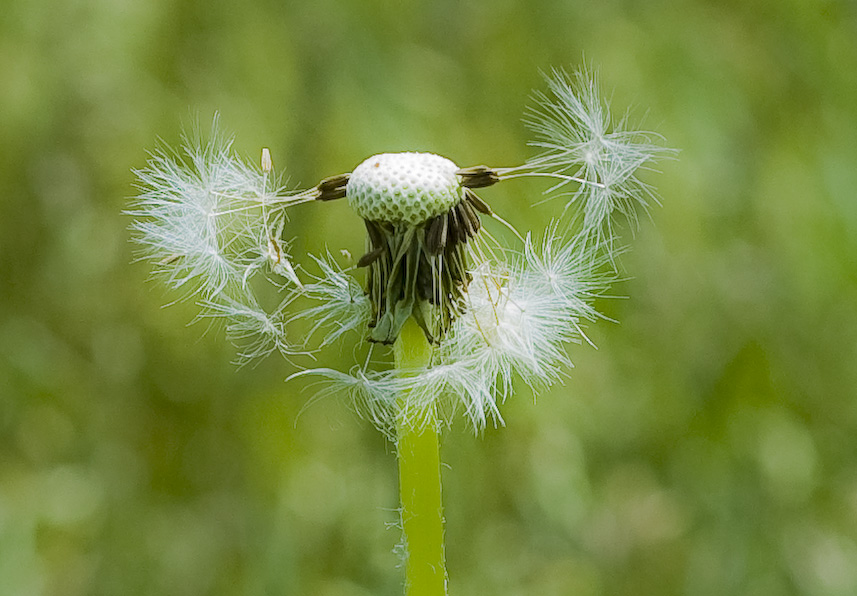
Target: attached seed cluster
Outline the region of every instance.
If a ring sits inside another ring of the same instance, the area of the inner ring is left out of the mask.
[[[346,196],[352,209],[365,220],[392,223],[407,223],[413,226],[421,224],[436,216],[444,214],[463,199],[464,191],[456,174],[458,166],[450,160],[435,154],[407,152],[409,153],[381,154],[368,158],[351,173],[346,186]]]
[[[463,294],[470,280],[467,244],[481,229],[479,214],[491,215],[491,210],[471,189],[492,185],[499,178],[496,172],[484,166],[461,169],[448,159],[432,153],[377,154],[364,161],[351,173],[324,179],[315,190],[315,199],[324,201],[347,197],[350,206],[364,221],[368,234],[368,252],[359,259],[357,265],[368,268],[366,290],[373,307],[369,339],[381,343],[394,343],[406,319],[413,317],[431,343],[443,335],[463,308]]]

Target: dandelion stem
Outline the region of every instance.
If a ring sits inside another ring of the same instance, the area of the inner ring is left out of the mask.
[[[399,396],[401,413],[397,422],[397,451],[399,464],[401,512],[406,553],[406,596],[445,596],[447,579],[445,564],[443,522],[437,413],[432,405],[430,411],[415,411],[407,402],[408,394]],[[403,327],[395,344],[396,367],[403,373],[429,365],[431,349],[422,331],[413,319],[409,319]]]

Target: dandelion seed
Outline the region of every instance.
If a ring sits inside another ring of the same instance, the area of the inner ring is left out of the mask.
[[[326,259],[313,257],[321,272],[314,282],[303,286],[300,294],[311,299],[315,305],[297,313],[294,317],[314,323],[306,335],[308,339],[320,334],[322,338],[319,343],[320,348],[335,343],[345,334],[365,328],[371,316],[371,304],[361,285],[357,280],[335,264],[329,254]]]
[[[226,322],[227,337],[240,348],[237,358],[237,363],[244,364],[278,351],[286,357],[298,353],[287,340],[286,329],[281,307],[269,313],[257,305],[254,296],[244,295],[239,300],[222,294],[214,298],[207,299],[199,303],[202,309],[200,317],[219,319]]]
[[[348,373],[329,368],[317,368],[304,370],[291,376],[288,380],[309,375],[319,377],[325,381],[324,387],[314,395],[314,401],[329,396],[343,396],[348,398],[354,410],[367,420],[392,441],[395,441],[395,429],[392,422],[396,415],[396,394],[404,386],[393,371],[377,372],[368,372],[356,366]]]
[[[584,70],[570,74],[563,70],[554,69],[546,78],[550,94],[537,93],[526,122],[538,139],[531,144],[544,150],[541,154],[528,161],[526,166],[512,173],[558,178],[558,182],[550,191],[563,189],[573,182],[580,182],[578,188],[567,191],[567,209],[577,201],[583,203],[583,233],[601,245],[615,237],[611,227],[614,213],[619,212],[635,229],[638,224],[639,211],[645,211],[658,200],[653,190],[638,179],[637,172],[673,152],[653,143],[654,134],[628,129],[627,118],[615,120],[611,114],[609,104],[599,95],[597,75]]]

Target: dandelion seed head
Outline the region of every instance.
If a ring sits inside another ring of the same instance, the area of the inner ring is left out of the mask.
[[[358,260],[358,267],[369,267],[366,286],[373,309],[369,340],[387,345],[396,341],[402,326],[412,316],[430,342],[437,342],[459,313],[462,295],[469,281],[467,270],[474,242],[482,226],[479,213],[491,212],[471,189],[462,184],[458,167],[448,159],[429,153],[377,154],[366,160],[349,177],[345,191],[350,204],[364,219],[368,237],[368,252]]]
[[[458,167],[448,159],[435,154],[407,152],[374,155],[363,162],[352,172],[347,184],[346,193],[349,204],[359,216],[367,220],[394,223],[404,222],[416,226],[446,212],[463,198],[463,190],[456,175]]]

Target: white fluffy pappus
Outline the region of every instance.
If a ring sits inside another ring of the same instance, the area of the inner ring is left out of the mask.
[[[638,225],[639,211],[647,212],[651,204],[659,201],[653,189],[638,178],[638,171],[650,168],[652,163],[675,152],[653,143],[657,134],[631,129],[626,115],[617,120],[613,116],[608,102],[603,99],[596,74],[583,69],[570,74],[561,69],[555,69],[545,76],[549,93],[535,93],[535,105],[529,109],[525,122],[537,137],[531,145],[543,149],[539,155],[527,161],[526,168],[537,175],[553,176],[560,180],[550,191],[566,187],[571,182],[580,182],[578,187],[565,191],[567,209],[575,202],[582,202],[583,220],[583,233],[597,243],[613,242],[612,220],[615,213],[620,213],[635,229]]]
[[[198,302],[202,310],[197,318],[219,320],[225,322],[227,338],[238,348],[236,363],[243,365],[277,351],[287,357],[300,353],[288,340],[282,305],[270,312],[260,307],[251,293],[245,293],[239,300],[221,292],[214,297]]]
[[[305,342],[309,342],[317,336],[321,336],[318,347],[323,347],[337,342],[347,333],[365,328],[371,315],[371,305],[362,285],[352,276],[335,262],[331,255],[327,254],[325,258],[311,256],[320,269],[320,275],[313,276],[313,281],[294,291],[293,298],[306,297],[315,305],[296,312],[292,318],[310,321],[312,325],[305,335]]]
[[[182,154],[161,150],[151,155],[146,167],[136,172],[140,193],[127,213],[135,218],[131,225],[135,242],[141,247],[140,258],[152,262],[156,275],[164,278],[170,287],[184,290],[187,296],[195,297],[202,309],[199,319],[211,318],[225,321],[228,336],[239,348],[238,362],[243,362],[277,351],[287,354],[296,353],[287,340],[281,305],[269,312],[261,306],[250,280],[259,275],[279,286],[284,282],[300,284],[287,252],[288,244],[282,238],[287,206],[307,200],[302,194],[286,192],[271,179],[270,164],[263,162],[261,168],[249,165],[234,154],[231,140],[221,133],[216,116],[208,139],[203,141],[199,134],[183,137]]]

